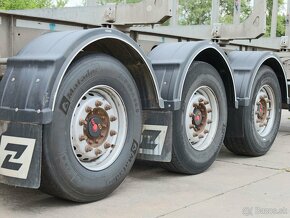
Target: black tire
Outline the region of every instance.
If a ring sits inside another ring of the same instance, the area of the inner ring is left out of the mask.
[[[277,135],[280,124],[281,116],[281,109],[282,105],[281,92],[278,80],[274,72],[270,67],[266,66],[262,66],[257,75],[254,81],[253,86],[253,91],[251,95],[250,105],[247,107],[241,107],[237,110],[233,110],[229,113],[228,128],[226,135],[225,142],[225,146],[232,152],[239,155],[252,156],[261,156],[267,153],[270,149]],[[257,108],[256,103],[256,99],[259,92],[265,85],[271,88],[275,97],[275,98],[270,100],[275,102],[275,109],[276,113],[271,116],[273,120],[273,125],[270,132],[265,135],[261,135],[255,128],[255,112]]]
[[[68,72],[62,83],[57,96],[54,114],[52,123],[44,127],[43,140],[43,156],[42,173],[41,190],[55,196],[77,202],[89,202],[99,200],[105,197],[119,186],[129,172],[135,160],[137,154],[141,133],[141,104],[138,90],[132,77],[126,68],[117,60],[109,56],[102,54],[91,54],[81,58],[75,62]],[[98,85],[105,85],[111,87],[116,90],[123,101],[127,112],[127,133],[124,145],[117,159],[108,167],[99,171],[90,170],[81,165],[72,148],[70,136],[70,128],[73,111],[78,102],[86,91]]]
[[[208,64],[203,62],[194,62],[189,71],[184,87],[182,98],[182,105],[181,110],[174,112],[173,125],[173,132],[178,134],[173,134],[173,148],[172,161],[169,163],[162,163],[161,166],[170,171],[187,174],[197,174],[202,172],[209,168],[215,160],[219,152],[223,142],[226,129],[227,119],[227,103],[226,94],[222,80],[219,74],[215,68]],[[190,143],[186,133],[187,124],[185,124],[185,117],[189,115],[186,114],[187,106],[193,93],[199,88],[204,86],[209,87],[215,95],[218,103],[217,112],[219,116],[216,131],[208,147],[203,150],[196,150]]]

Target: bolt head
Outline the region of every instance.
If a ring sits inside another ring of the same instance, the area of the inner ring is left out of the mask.
[[[106,111],[110,110],[111,108],[112,110],[112,106],[110,105],[106,105],[105,108]]]
[[[92,108],[88,106],[89,107],[86,107],[85,111],[88,113],[92,112],[94,110]]]
[[[103,152],[101,150],[97,149],[96,148],[95,153],[97,156],[101,154]]]
[[[102,106],[103,103],[102,102],[97,100],[95,103],[96,107],[98,107]]]
[[[110,131],[110,136],[114,136],[117,135],[117,132],[113,130]]]

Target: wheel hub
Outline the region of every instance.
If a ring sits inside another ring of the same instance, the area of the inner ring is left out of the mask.
[[[259,103],[258,101],[257,113],[258,119],[262,120],[260,121],[265,121],[265,120],[267,117],[267,104],[264,98],[263,97],[260,101]]]
[[[186,116],[185,121],[187,125],[186,132],[188,139],[193,148],[200,151],[205,150],[209,146],[214,135],[216,133],[219,116],[218,113],[218,103],[215,95],[211,89],[211,88],[204,86],[196,90],[191,97],[188,103],[186,111],[187,115]]]
[[[88,114],[85,120],[86,120],[87,126],[86,124],[83,128],[84,135],[87,136],[88,140],[92,140],[91,146],[96,147],[100,146],[106,140],[109,133],[110,125],[109,117],[106,111],[101,108],[96,108],[89,112]]]
[[[271,130],[274,123],[274,117],[275,111],[273,111],[274,107],[275,107],[275,103],[274,99],[275,99],[272,88],[270,86],[266,85],[265,85],[259,91],[256,98],[256,107],[254,107],[255,116],[254,117],[255,127],[258,133],[262,136],[267,135]]]
[[[127,115],[125,106],[119,94],[113,89],[107,86],[97,86],[87,91],[80,99],[76,106],[72,116],[71,127],[71,137],[72,147],[76,157],[82,166],[95,171],[101,170],[111,165],[119,155],[124,145],[127,132]]]
[[[197,132],[203,132],[206,126],[207,115],[207,111],[205,105],[202,103],[201,103],[196,107],[194,108],[193,112],[192,123],[194,126],[194,131]]]

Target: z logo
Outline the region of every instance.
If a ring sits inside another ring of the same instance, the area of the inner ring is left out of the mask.
[[[28,174],[32,158],[36,140],[34,139],[15,137],[2,135],[0,149],[0,174],[5,176],[23,179],[27,179]]]
[[[13,159],[16,160],[20,158],[27,147],[26,145],[22,145],[12,144],[8,143],[5,149],[7,151],[12,151],[16,152],[16,153],[13,158],[11,154],[7,155],[1,167],[2,168],[11,169],[9,170],[14,170],[18,171],[21,167],[23,164],[12,162],[9,160]]]

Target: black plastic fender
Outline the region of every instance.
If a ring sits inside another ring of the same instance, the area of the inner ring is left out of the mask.
[[[234,72],[234,79],[236,87],[237,92],[237,96],[240,106],[248,106],[250,102],[250,98],[253,88],[253,84],[256,76],[258,72],[262,65],[266,65],[272,68],[276,74],[280,84],[282,95],[282,103],[286,104],[290,103],[289,99],[286,74],[281,62],[275,54],[271,52],[264,51],[260,52],[256,51],[234,51],[228,54],[230,62],[232,68]]]
[[[153,103],[163,109],[163,102],[159,94],[157,82],[150,62],[143,53],[137,44],[128,36],[118,31],[106,28],[99,28],[87,30],[58,32],[50,33],[43,35],[29,43],[25,48],[21,50],[17,56],[8,59],[8,63],[6,72],[0,84],[0,120],[23,122],[42,124],[47,124],[51,122],[55,101],[61,81],[72,61],[86,48],[89,52],[106,52],[114,56],[115,51],[127,65],[132,66],[131,70],[135,72],[135,76],[142,78],[142,74],[148,74],[145,79],[140,79],[138,86],[139,90],[143,90],[146,85],[148,92],[144,91],[143,104],[151,106]],[[93,47],[93,45],[101,42],[100,45]],[[138,60],[131,64],[131,59]],[[119,43],[112,44],[112,40]]]
[[[195,61],[204,61],[214,66],[220,74],[224,82],[227,93],[230,97],[228,100],[230,105],[234,108],[238,108],[238,103],[236,97],[235,85],[232,71],[227,57],[223,50],[215,43],[208,41],[204,41],[200,42],[189,42],[167,43],[162,44],[153,49],[149,55],[151,61],[159,84],[161,96],[164,100],[164,105],[167,110],[179,110],[181,106],[181,100],[183,88],[188,71],[194,60]]]

